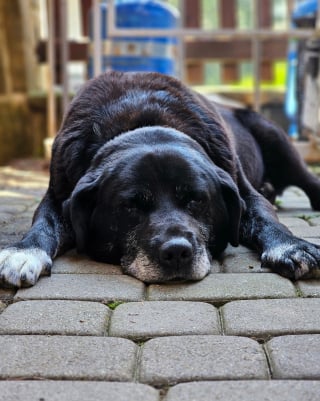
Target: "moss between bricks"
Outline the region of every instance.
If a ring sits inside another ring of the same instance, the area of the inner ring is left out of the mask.
[[[125,303],[122,301],[112,301],[114,302],[110,302],[106,304],[109,308],[109,309],[114,310],[119,306],[119,305]]]
[[[320,214],[316,214],[308,215],[303,214],[301,215],[297,215],[296,217],[301,219],[305,221],[311,226],[313,226],[314,225],[312,221],[312,219],[320,217]]]

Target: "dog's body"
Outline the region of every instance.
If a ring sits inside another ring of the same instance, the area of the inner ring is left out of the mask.
[[[262,264],[287,277],[297,279],[320,267],[320,247],[293,236],[287,228],[279,223],[270,201],[288,185],[300,186],[309,196],[313,208],[320,210],[320,181],[309,173],[284,133],[278,128],[255,113],[247,110],[234,110],[215,105],[206,98],[193,92],[173,78],[153,73],[127,74],[111,72],[89,81],[73,100],[53,147],[49,188],[34,216],[33,226],[21,241],[0,253],[0,275],[3,284],[17,286],[33,285],[41,274],[50,271],[52,260],[56,255],[74,246],[98,260],[111,263],[121,263],[124,271],[146,282],[158,282],[172,280],[200,280],[210,271],[211,258],[219,255],[229,243],[235,246],[240,242],[256,250],[261,256]]]

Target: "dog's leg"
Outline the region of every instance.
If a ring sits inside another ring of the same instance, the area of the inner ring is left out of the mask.
[[[246,204],[246,210],[243,214],[240,227],[240,242],[256,250],[260,253],[262,266],[267,267],[280,274],[291,279],[297,279],[303,276],[312,275],[312,271],[320,268],[320,247],[294,236],[289,229],[280,223],[272,206],[266,199],[252,188],[242,173],[239,180],[240,192]]]
[[[290,141],[287,134],[280,128],[260,115],[252,111],[244,110],[236,110],[236,117],[242,122],[243,126],[249,130],[256,140],[260,147],[263,157],[265,168],[265,173],[267,178],[275,189],[276,194],[281,193],[287,186],[298,186],[308,195],[312,208],[316,210],[320,210],[320,179],[308,171],[307,167]]]
[[[34,285],[41,274],[50,274],[52,264],[52,260],[60,251],[71,247],[73,243],[73,234],[67,223],[63,219],[61,212],[61,205],[56,201],[50,188],[35,212],[32,227],[20,241],[5,249],[0,252],[0,285],[8,286],[21,287]]]

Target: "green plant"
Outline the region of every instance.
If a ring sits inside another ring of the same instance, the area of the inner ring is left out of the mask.
[[[120,304],[125,303],[122,301],[115,301],[107,303],[107,305],[111,310],[115,310]]]

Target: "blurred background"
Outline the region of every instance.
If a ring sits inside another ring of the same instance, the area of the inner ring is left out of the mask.
[[[238,107],[249,107],[261,112],[282,126],[307,162],[320,162],[319,127],[319,108],[320,104],[319,75],[320,38],[319,33],[320,16],[319,0],[92,0],[0,0],[0,166],[19,158],[49,158],[51,145],[64,113],[75,92],[88,79],[106,70],[135,71],[157,71],[178,77],[188,85],[218,101]]]

